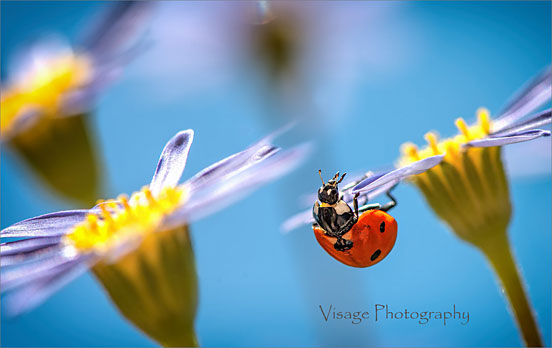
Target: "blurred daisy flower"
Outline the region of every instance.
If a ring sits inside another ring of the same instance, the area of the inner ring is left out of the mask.
[[[395,72],[406,67],[407,57],[413,54],[411,42],[405,39],[405,29],[393,17],[402,6],[393,2],[333,2],[269,1],[235,2],[162,2],[153,20],[151,36],[155,41],[155,50],[148,51],[140,61],[135,73],[150,85],[153,97],[165,100],[179,100],[197,95],[214,94],[221,88],[232,90],[237,81],[254,90],[259,95],[249,101],[253,106],[262,108],[263,114],[271,124],[276,123],[272,118],[286,117],[310,122],[309,127],[333,129],[336,117],[344,118],[351,107],[351,96],[361,76]],[[357,31],[359,27],[365,28],[371,35]]]
[[[160,344],[168,346],[195,346],[194,320],[197,304],[197,278],[188,227],[190,223],[224,208],[261,186],[289,172],[304,158],[308,150],[306,143],[285,151],[270,144],[275,134],[265,138],[246,149],[222,160],[201,171],[183,183],[178,184],[185,165],[193,138],[193,131],[187,130],[175,135],[164,148],[151,183],[129,197],[121,195],[117,199],[101,202],[90,210],[65,211],[43,215],[17,223],[0,231],[1,238],[19,238],[19,240],[2,243],[0,251],[2,272],[0,282],[2,290],[9,292],[5,308],[12,314],[19,314],[38,304],[63,285],[88,269],[93,271],[123,315]]]
[[[345,120],[351,108],[351,97],[363,76],[379,74],[384,71],[392,74],[403,68],[406,61],[404,51],[407,49],[411,60],[416,53],[409,49],[411,44],[399,33],[404,31],[403,23],[393,23],[402,9],[401,3],[385,2],[312,2],[274,1],[266,0],[257,2],[255,24],[248,27],[250,39],[245,49],[251,56],[271,88],[268,97],[277,99],[273,101],[274,107],[287,107],[285,115],[290,114],[296,118],[306,118],[310,127],[320,127],[322,122],[312,122],[314,117],[322,117],[325,129],[334,129],[336,117]]]
[[[488,110],[482,108],[477,111],[478,122],[470,127],[460,118],[455,121],[460,133],[453,137],[441,140],[432,131],[424,136],[429,145],[419,150],[414,144],[405,144],[402,148],[403,155],[400,159],[398,172],[425,159],[444,156],[443,161],[438,165],[425,172],[412,177],[412,182],[420,189],[431,208],[453,231],[458,237],[480,249],[487,258],[496,272],[509,299],[526,344],[530,346],[542,346],[542,341],[515,261],[513,257],[506,232],[510,221],[512,212],[507,178],[501,158],[501,146],[550,136],[550,131],[537,128],[551,123],[551,109],[531,114],[542,105],[550,101],[551,95],[551,72],[549,67],[524,88],[509,104],[504,112],[496,120],[491,120]],[[367,192],[396,179],[396,174],[387,174],[376,180],[366,179],[353,188],[352,192]]]
[[[61,38],[52,36],[35,43],[14,57],[16,64],[6,82],[2,84],[0,134],[0,141],[7,144],[18,152],[35,171],[41,175],[50,186],[66,196],[88,203],[96,197],[99,184],[98,167],[84,114],[91,111],[96,97],[117,74],[124,65],[141,47],[137,39],[152,5],[144,2],[129,2],[110,3],[108,8],[89,30],[80,46],[73,48]]]

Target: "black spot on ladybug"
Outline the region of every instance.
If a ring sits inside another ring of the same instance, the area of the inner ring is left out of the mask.
[[[380,227],[380,231],[382,234],[385,230],[385,222],[383,222],[385,221],[381,222]]]
[[[379,249],[377,249],[372,255],[370,259],[372,261],[376,260],[379,256],[381,254],[381,250]]]

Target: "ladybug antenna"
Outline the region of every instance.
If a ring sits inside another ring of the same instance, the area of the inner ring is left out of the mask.
[[[319,169],[319,175],[323,185],[324,187],[325,184],[321,174],[321,169]]]
[[[334,175],[335,176],[331,179],[335,181],[336,180],[339,178],[339,173],[340,175],[339,171]]]
[[[342,182],[347,173],[343,173],[343,174],[337,183],[338,184]]]

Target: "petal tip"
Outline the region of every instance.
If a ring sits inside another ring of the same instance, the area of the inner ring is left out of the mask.
[[[188,138],[191,143],[193,140],[194,134],[195,134],[193,129],[187,129],[179,132],[172,138],[175,140],[177,139],[188,140]]]

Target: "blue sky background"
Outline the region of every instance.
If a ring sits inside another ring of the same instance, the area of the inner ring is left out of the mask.
[[[318,189],[318,167],[328,175],[338,170],[352,172],[378,168],[395,162],[400,145],[408,140],[422,145],[425,132],[436,129],[443,137],[455,133],[454,118],[461,116],[472,122],[476,108],[486,105],[494,115],[523,83],[551,63],[550,2],[314,2],[298,6],[306,28],[298,71],[289,82],[298,89],[295,100],[273,87],[247,45],[247,36],[233,20],[245,3],[191,2],[162,3],[153,15],[147,37],[153,44],[151,50],[136,58],[118,81],[101,96],[90,122],[100,151],[106,179],[104,197],[133,192],[150,181],[163,144],[180,129],[193,128],[196,133],[184,178],[212,163],[247,146],[290,118],[304,117],[300,127],[281,141],[286,145],[304,138],[315,140],[317,148],[307,163],[289,176],[259,190],[242,201],[191,226],[200,283],[200,303],[196,328],[202,346],[521,346],[520,336],[489,266],[479,252],[457,239],[435,216],[414,187],[404,184],[396,189],[399,206],[391,212],[400,226],[395,250],[382,262],[368,269],[351,269],[330,258],[317,244],[308,225],[283,236],[279,224],[302,208],[300,196]],[[504,151],[514,213],[508,233],[546,344],[551,345],[551,206],[550,139],[512,146]],[[14,319],[2,318],[1,337],[3,346],[155,346],[153,342],[124,320],[111,304],[91,274],[83,275],[32,312]],[[8,77],[8,62],[20,46],[46,32],[57,32],[74,41],[91,16],[107,4],[98,2],[1,2],[1,79]],[[47,189],[12,151],[4,147],[1,156],[1,227],[5,227],[20,220],[48,212],[78,207]],[[411,321],[325,322],[318,307],[331,305],[343,311],[372,311],[375,303],[388,304],[392,310],[445,311],[456,308],[470,313],[470,324],[432,322],[423,326]],[[243,240],[249,241],[251,248],[243,248]]]

